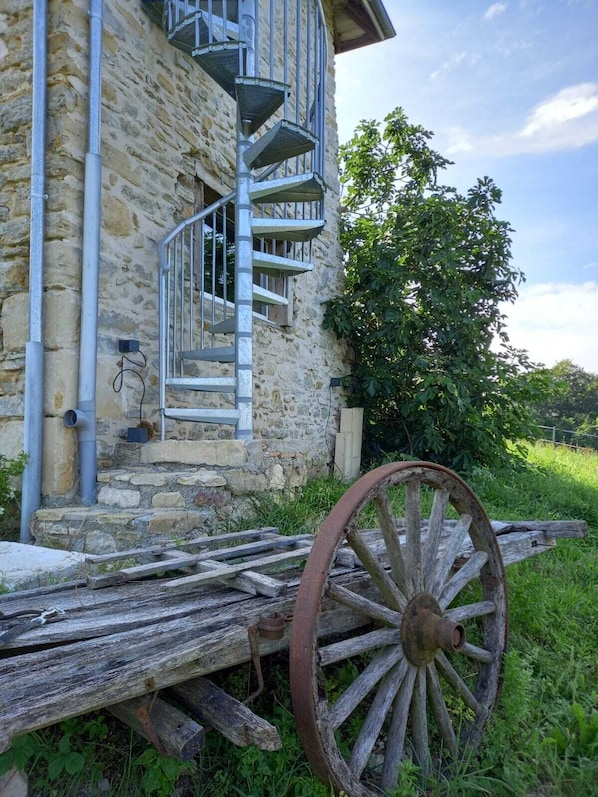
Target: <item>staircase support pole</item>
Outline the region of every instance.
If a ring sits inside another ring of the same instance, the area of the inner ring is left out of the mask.
[[[253,380],[252,375],[253,351],[253,301],[252,296],[253,272],[252,208],[249,193],[251,174],[244,160],[244,154],[251,143],[251,138],[243,133],[243,121],[239,115],[237,129],[237,150],[236,179],[237,195],[235,209],[235,302],[236,310],[235,343],[236,407],[239,413],[236,431],[236,439],[253,439]]]
[[[245,153],[252,142],[249,129],[237,106],[236,196],[235,217],[235,302],[236,308],[235,343],[236,407],[239,413],[236,429],[236,439],[247,440],[253,439],[253,270],[252,205],[250,198],[251,172],[245,161]],[[256,72],[255,54],[257,41],[255,0],[240,0],[239,9],[240,39],[246,43],[246,73],[253,76]]]

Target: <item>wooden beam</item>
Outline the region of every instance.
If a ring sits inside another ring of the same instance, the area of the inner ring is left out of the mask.
[[[273,751],[281,749],[282,742],[276,728],[265,720],[254,713],[248,707],[225,692],[206,678],[199,677],[173,687],[169,690],[190,710],[193,711],[204,724],[210,725],[222,733],[225,737],[238,746],[255,745],[264,750]]]
[[[204,728],[181,711],[159,698],[150,697],[136,698],[108,706],[107,710],[145,739],[151,742],[163,754],[184,761],[191,760],[203,746],[205,737]]]

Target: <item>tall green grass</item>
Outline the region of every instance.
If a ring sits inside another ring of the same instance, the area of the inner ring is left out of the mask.
[[[515,470],[476,469],[468,480],[493,519],[584,519],[590,531],[586,539],[560,540],[556,549],[507,568],[510,624],[510,647],[505,659],[505,676],[500,702],[489,724],[480,751],[462,764],[449,781],[441,775],[422,789],[416,774],[407,767],[395,796],[458,797],[480,794],[509,797],[598,797],[598,455],[537,444],[530,449],[526,467]],[[279,753],[265,753],[253,748],[238,749],[216,734],[210,734],[195,773],[184,772],[175,793],[182,797],[329,797],[330,792],[313,778],[299,745],[290,708],[286,664],[281,657],[264,662],[267,689],[254,709],[278,726],[285,746]],[[105,736],[94,747],[78,732],[69,736],[73,751],[78,743],[87,759],[87,770],[97,772],[105,797],[154,794],[170,797],[177,770],[170,773],[134,739],[111,744]],[[331,479],[320,479],[308,485],[300,496],[282,501],[264,498],[256,501],[254,517],[244,519],[243,526],[276,525],[285,533],[314,532],[346,487]],[[52,752],[65,733],[64,724],[35,736],[42,751],[37,753],[37,765],[31,768],[32,794],[61,796],[79,794],[67,780],[48,781],[48,763],[56,754]],[[222,686],[241,699],[251,690],[249,669],[220,674]],[[124,759],[114,757],[113,749],[125,750]],[[108,720],[112,734],[116,733],[112,720]],[[159,784],[150,793],[148,783]]]

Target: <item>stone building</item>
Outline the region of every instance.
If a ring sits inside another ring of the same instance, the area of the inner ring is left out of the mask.
[[[97,499],[118,509],[141,512],[143,504],[188,513],[192,507],[222,507],[233,496],[299,484],[309,471],[329,461],[344,395],[329,382],[347,371],[343,348],[322,328],[323,302],[338,291],[343,272],[338,237],[337,141],[334,102],[334,54],[395,35],[380,0],[27,0],[17,3],[0,0],[0,451],[9,457],[25,449],[29,457],[23,485],[23,537],[39,506],[95,505]],[[37,533],[41,522],[56,508],[37,511]]]

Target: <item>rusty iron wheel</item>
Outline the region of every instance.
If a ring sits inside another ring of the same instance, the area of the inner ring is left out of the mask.
[[[391,793],[397,787],[402,761],[412,761],[426,777],[480,742],[486,720],[498,697],[502,659],[507,639],[507,597],[502,558],[490,521],[476,496],[460,478],[442,466],[423,462],[400,462],[381,466],[354,483],[337,503],[321,527],[307,561],[296,600],[290,647],[290,678],[293,707],[302,744],[318,777],[349,797],[372,797]],[[362,576],[343,576],[336,563],[337,553],[345,540],[365,569]],[[336,636],[318,637],[318,628],[330,628],[330,616],[338,617],[337,628],[354,628]],[[392,507],[402,494],[405,517],[401,524],[394,516]],[[428,521],[422,521],[422,503],[432,502]]]

